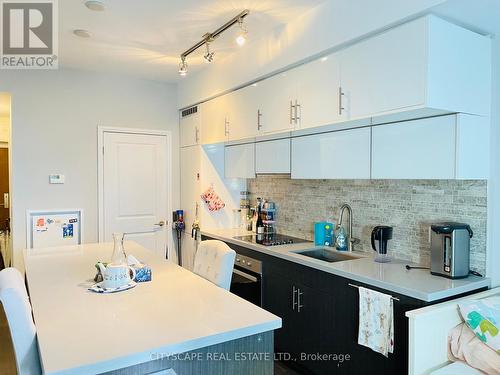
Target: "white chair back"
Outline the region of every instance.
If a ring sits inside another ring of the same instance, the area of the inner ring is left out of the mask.
[[[37,375],[41,374],[41,369],[36,334],[36,328],[33,321],[32,310],[22,274],[16,268],[6,268],[0,272],[0,300],[3,306],[8,323],[15,354],[18,374],[23,375]]]
[[[194,262],[193,272],[222,288],[229,290],[231,282],[232,275],[236,253],[228,245],[221,241],[215,240],[207,240],[201,242],[198,247]]]

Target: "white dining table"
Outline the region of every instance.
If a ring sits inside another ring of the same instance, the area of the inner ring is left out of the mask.
[[[173,263],[158,256],[134,242],[125,241],[125,250],[152,268],[152,282],[139,283],[134,289],[112,294],[98,294],[88,290],[96,271],[95,265],[96,261],[109,261],[113,247],[112,243],[93,244],[65,247],[24,250],[24,256],[28,286],[37,333],[40,360],[45,374],[93,374],[116,370],[147,362],[160,355],[173,355],[281,328],[281,319],[257,306],[252,304]]]

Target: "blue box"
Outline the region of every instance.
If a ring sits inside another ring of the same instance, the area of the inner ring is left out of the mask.
[[[152,279],[152,272],[150,267],[146,265],[142,264],[140,265],[132,265],[131,267],[135,270],[136,274],[134,281],[139,282],[144,282],[151,281]]]
[[[314,226],[314,241],[316,246],[334,246],[334,223],[326,222],[317,222]]]

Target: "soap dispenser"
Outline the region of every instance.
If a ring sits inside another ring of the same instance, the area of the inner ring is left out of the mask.
[[[337,232],[336,239],[336,249],[339,251],[347,251],[348,249],[347,235],[343,226],[340,226],[340,227]]]

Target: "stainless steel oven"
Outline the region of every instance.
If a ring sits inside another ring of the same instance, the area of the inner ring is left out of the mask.
[[[249,301],[259,306],[262,306],[262,262],[258,260],[237,253],[236,256],[233,272],[231,283],[230,291],[244,299]]]

